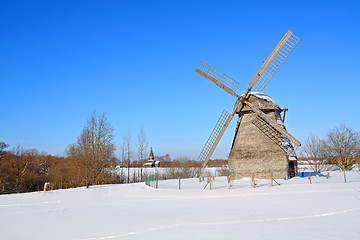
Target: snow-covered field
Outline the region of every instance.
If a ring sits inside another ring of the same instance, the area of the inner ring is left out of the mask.
[[[360,239],[360,174],[357,170],[347,173],[348,184],[343,182],[343,174],[339,172],[331,172],[331,179],[313,177],[311,186],[308,178],[295,178],[288,180],[279,180],[280,186],[268,187],[266,181],[257,188],[250,188],[249,179],[237,180],[235,189],[217,188],[226,179],[216,178],[214,182],[215,190],[190,189],[178,190],[171,188],[156,189],[147,187],[143,183],[116,185],[93,186],[88,189],[82,188],[0,196],[0,239],[157,239],[288,239]],[[205,186],[196,179],[189,179],[189,184]],[[175,184],[171,180],[163,184]]]

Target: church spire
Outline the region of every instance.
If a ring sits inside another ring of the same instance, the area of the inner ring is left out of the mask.
[[[149,157],[149,160],[154,160],[154,156],[153,151],[151,146]]]

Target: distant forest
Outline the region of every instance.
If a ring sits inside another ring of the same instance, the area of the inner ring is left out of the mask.
[[[11,149],[13,150],[6,150],[10,147],[5,143],[0,141],[0,194],[39,191],[43,190],[45,182],[51,182],[51,189],[60,189],[84,186],[88,185],[82,179],[83,174],[79,164],[70,157],[63,157],[55,156],[41,152],[35,149],[25,149],[19,145]],[[155,159],[161,162],[160,167],[200,167],[201,163],[190,159],[186,157],[177,158],[173,160],[168,154],[163,156],[155,156]],[[126,183],[126,179],[122,179],[108,171],[104,171],[100,181],[95,184],[103,184]],[[107,168],[110,169],[116,166],[126,165],[122,167],[127,167],[127,162],[123,161],[116,157],[112,157]],[[227,160],[216,159],[218,160],[210,160],[208,165],[220,167],[227,164]],[[134,160],[129,163],[129,168],[141,168],[147,159],[140,161]],[[144,178],[138,179],[130,178],[131,182],[144,180]]]

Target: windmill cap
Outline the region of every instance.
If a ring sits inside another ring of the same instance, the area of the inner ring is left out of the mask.
[[[272,98],[266,94],[259,92],[250,92],[249,94],[248,101],[261,110],[276,111],[282,111],[278,103]],[[242,109],[241,112],[247,112],[251,110],[248,106],[245,105]],[[237,104],[239,100],[238,100],[235,105]]]
[[[278,103],[272,98],[268,95],[264,93],[258,92],[250,92],[249,95],[252,95],[257,97],[258,98],[264,99],[264,100],[272,103],[279,107]]]

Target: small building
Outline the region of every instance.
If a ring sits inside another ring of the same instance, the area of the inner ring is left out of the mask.
[[[156,161],[154,158],[154,156],[153,152],[152,147],[151,147],[148,161],[142,166],[144,167],[151,168],[156,167],[160,167],[160,161]]]

